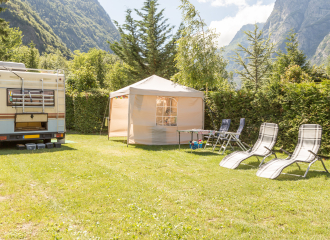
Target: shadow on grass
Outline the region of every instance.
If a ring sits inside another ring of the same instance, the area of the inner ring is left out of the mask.
[[[179,150],[179,146],[178,144],[174,145],[143,145],[135,144],[131,144],[127,146],[130,148],[135,148],[150,151],[173,151],[180,150],[183,152],[191,153],[197,155],[201,155],[205,156],[214,155],[212,156],[218,155],[220,155],[215,152],[213,152],[211,148],[207,149],[208,150],[201,149],[191,150],[189,144],[181,144]],[[121,139],[110,139],[110,141],[112,141],[125,144],[126,146],[127,144],[127,140]]]
[[[218,153],[211,151],[206,151],[208,150],[202,151],[194,150],[193,149],[192,154],[204,156],[223,156],[218,154]]]
[[[111,139],[110,137],[109,141],[111,141],[125,144],[126,146],[127,144],[127,140],[125,139],[120,140],[122,139]]]
[[[133,144],[129,144],[128,147],[131,148],[136,148],[151,151],[168,151],[179,150],[179,146],[177,144],[175,145],[147,145]],[[125,139],[111,139],[111,137],[109,141],[111,141],[121,143],[125,145],[127,145],[127,140]],[[189,149],[189,145],[181,145],[181,149]]]
[[[177,145],[143,145],[134,144],[127,146],[130,148],[136,148],[144,150],[153,151],[168,151],[179,150],[179,146]],[[183,150],[191,149],[188,147],[190,146],[185,146],[181,145],[180,149]]]
[[[30,150],[17,150],[16,145],[19,143],[17,142],[5,142],[4,144],[3,142],[0,148],[0,156],[2,155],[17,154],[15,155],[24,154],[32,154],[30,153],[37,154],[53,152],[70,151],[76,151],[77,149],[69,147],[65,145],[62,145],[61,148],[44,149]],[[39,141],[32,141],[28,143],[42,143]],[[21,143],[19,144],[23,144],[25,143]]]
[[[236,168],[240,170],[245,170],[258,169],[260,164],[261,163],[257,161],[253,162],[244,162],[244,161]]]
[[[330,174],[325,172],[325,171],[314,170],[310,170],[305,178],[303,177],[299,177],[304,175],[307,169],[307,168],[304,170],[292,170],[285,173],[283,173],[277,178],[273,180],[284,181],[290,181],[307,180],[313,178],[317,178],[321,176],[326,176],[326,180],[328,180],[330,178]],[[295,176],[295,175],[299,175],[300,176]],[[291,174],[293,175],[290,175]]]

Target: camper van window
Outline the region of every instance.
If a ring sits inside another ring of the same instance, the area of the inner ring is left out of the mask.
[[[178,113],[177,109],[178,107],[178,103],[177,98],[171,97],[157,97],[156,106],[156,125],[159,126],[177,126],[177,117]]]
[[[32,90],[28,89],[30,90],[24,90],[24,104],[25,106],[29,106],[42,107],[43,105],[43,96],[44,98],[44,106],[47,107],[55,106],[54,95],[54,90],[44,90],[42,93],[42,90]],[[23,106],[23,97],[22,90],[20,89],[7,89],[7,106]]]

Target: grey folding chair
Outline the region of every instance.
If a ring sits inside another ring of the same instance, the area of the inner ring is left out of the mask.
[[[329,173],[325,166],[322,158],[329,158],[317,154],[321,145],[322,131],[322,127],[317,124],[302,124],[299,129],[298,143],[292,155],[283,149],[281,150],[290,155],[285,159],[280,159],[276,158],[272,160],[261,166],[257,172],[257,176],[267,178],[274,179],[278,177],[285,168],[292,164],[296,163],[300,169],[298,162],[305,163],[310,163],[305,173],[302,177],[306,177],[311,165],[319,160],[322,162],[325,172]]]
[[[264,157],[261,163],[262,164],[267,157],[273,154],[276,155],[272,150],[276,142],[278,133],[278,125],[274,123],[262,123],[260,128],[258,140],[250,150],[246,151],[237,151],[232,153],[228,155],[221,161],[219,165],[226,168],[233,169],[237,168],[241,162],[249,158],[249,157],[256,156],[259,162],[258,156]]]
[[[224,139],[226,138],[226,134],[223,133],[228,132],[231,123],[231,119],[223,119],[220,127],[219,132],[223,132],[221,133],[216,133],[215,135],[205,136],[206,139],[207,137],[207,141],[204,148],[205,149],[207,145],[211,145],[213,146],[213,150],[215,149],[216,145]],[[216,143],[214,145],[213,143],[215,139],[216,141]],[[212,140],[212,144],[210,144],[210,140]]]
[[[223,140],[223,143],[219,150],[219,154],[221,150],[223,150],[222,154],[224,153],[228,145],[230,145],[232,149],[234,149],[231,144],[231,142],[236,142],[239,147],[243,150],[247,150],[246,149],[239,139],[240,135],[242,132],[245,125],[245,118],[241,118],[240,120],[240,124],[238,129],[236,133],[238,134],[234,136],[237,138],[235,138],[227,136],[226,139]]]

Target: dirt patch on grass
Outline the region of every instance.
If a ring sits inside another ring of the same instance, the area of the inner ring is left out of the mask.
[[[21,227],[22,230],[29,230],[33,227],[32,223],[25,223],[27,224],[23,224]]]
[[[214,222],[220,220],[217,218],[211,218],[213,219],[208,219],[208,222]]]
[[[0,196],[0,202],[2,202],[7,200],[11,197],[7,196]]]

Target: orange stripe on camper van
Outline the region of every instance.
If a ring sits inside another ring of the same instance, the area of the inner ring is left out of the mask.
[[[57,114],[55,113],[49,113],[48,116],[48,118],[57,118]],[[65,114],[63,113],[59,113],[58,116],[58,118],[65,118]]]
[[[14,119],[15,118],[15,114],[0,114],[0,119]]]
[[[15,119],[15,114],[0,114],[0,120],[3,119]],[[48,116],[48,118],[53,118],[51,119],[57,118],[57,114],[55,113],[49,113]],[[58,118],[65,118],[65,114],[63,113],[59,113],[58,116]]]

